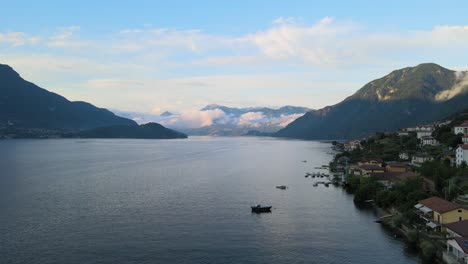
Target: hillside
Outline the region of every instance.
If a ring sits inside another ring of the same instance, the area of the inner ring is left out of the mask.
[[[104,127],[97,128],[85,131],[79,133],[79,136],[83,138],[125,138],[148,139],[168,139],[183,138],[187,138],[187,135],[167,128],[159,124],[155,123],[149,123],[142,125],[123,125]]]
[[[72,102],[61,96],[43,89],[32,83],[25,80],[9,66],[0,64],[0,127],[6,125],[24,128],[63,129],[88,129],[105,126],[118,125],[136,125],[134,121],[114,115],[113,113],[105,109],[99,108],[85,102]]]
[[[377,131],[390,131],[405,127],[440,119],[457,112],[468,107],[468,74],[464,72],[457,72],[447,69],[435,64],[422,64],[415,67],[410,67],[394,71],[382,78],[370,82],[363,87],[354,94],[338,104],[315,111],[308,112],[274,135],[281,137],[312,139],[342,139],[357,138],[371,134]]]

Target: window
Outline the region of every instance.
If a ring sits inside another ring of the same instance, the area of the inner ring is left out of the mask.
[[[460,213],[463,211],[461,209],[457,211]]]

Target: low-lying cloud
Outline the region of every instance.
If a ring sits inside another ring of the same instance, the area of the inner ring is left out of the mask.
[[[123,116],[131,119],[140,124],[152,122],[156,122],[171,128],[186,129],[192,129],[206,127],[215,125],[250,128],[255,129],[259,129],[263,127],[271,128],[280,128],[284,127],[296,119],[303,115],[303,113],[275,116],[268,116],[261,112],[256,112],[254,111],[245,113],[238,116],[231,114],[227,114],[218,108],[213,110],[204,110],[206,111],[197,110],[187,111],[182,113],[169,116],[163,116],[152,114],[144,114],[115,111],[117,115]]]

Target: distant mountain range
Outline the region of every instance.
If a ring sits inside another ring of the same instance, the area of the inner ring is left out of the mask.
[[[120,111],[113,111],[121,116],[129,118],[141,124],[152,122],[157,122],[174,129],[192,135],[236,136],[247,134],[252,135],[256,134],[261,135],[271,134],[283,128],[289,123],[312,109],[304,107],[284,106],[279,108],[257,107],[239,108],[223,106],[224,105],[210,104],[196,111],[191,111],[187,113],[174,113],[166,111],[160,114],[150,114]]]
[[[311,109],[305,107],[285,106],[276,109],[265,107],[236,108],[213,104],[200,109],[201,112],[207,112],[216,113],[212,119],[210,125],[194,128],[184,127],[179,124],[175,128],[190,135],[204,135],[227,136],[234,136],[258,134],[270,134],[279,130]]]
[[[274,136],[307,139],[346,139],[363,137],[378,131],[391,131],[406,127],[441,119],[468,107],[468,73],[449,70],[436,64],[429,63],[393,71],[385,77],[372,81],[364,86],[354,94],[338,104],[313,111],[307,113],[276,133]]]
[[[139,130],[136,122],[129,119],[117,116],[113,113],[105,109],[99,108],[85,102],[72,102],[61,96],[41,88],[34,84],[23,79],[20,75],[7,65],[0,64],[0,129],[2,129],[15,137],[15,133],[35,137],[40,137],[46,135],[62,135],[62,131],[66,130],[68,136],[77,135],[85,130],[107,127],[115,129],[128,128],[135,130]],[[158,135],[165,138],[169,138],[171,133],[165,130],[159,128],[153,130],[153,134],[147,138],[158,138]],[[172,137],[176,138],[181,137],[180,133],[173,131]],[[32,135],[31,130],[35,133],[43,133],[44,135]],[[145,138],[148,134],[146,128],[140,128],[145,130]],[[97,136],[97,132],[93,134]]]

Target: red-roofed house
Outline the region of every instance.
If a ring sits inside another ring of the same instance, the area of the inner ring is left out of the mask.
[[[467,264],[468,262],[468,238],[460,237],[455,237],[455,238],[447,240],[447,252],[448,257],[447,258],[445,251],[444,253],[444,257],[445,263],[463,263]]]
[[[468,240],[468,220],[463,220],[456,222],[443,225],[445,226],[447,233],[447,251],[446,253],[448,256],[443,255],[446,260],[451,258],[456,261],[446,261],[449,263],[453,262],[454,263],[468,263]]]
[[[427,221],[427,226],[432,228],[436,228],[440,230],[441,225],[451,223],[468,219],[468,210],[464,208],[460,205],[443,199],[435,196],[428,198],[420,201],[415,207],[421,212],[420,216]]]

